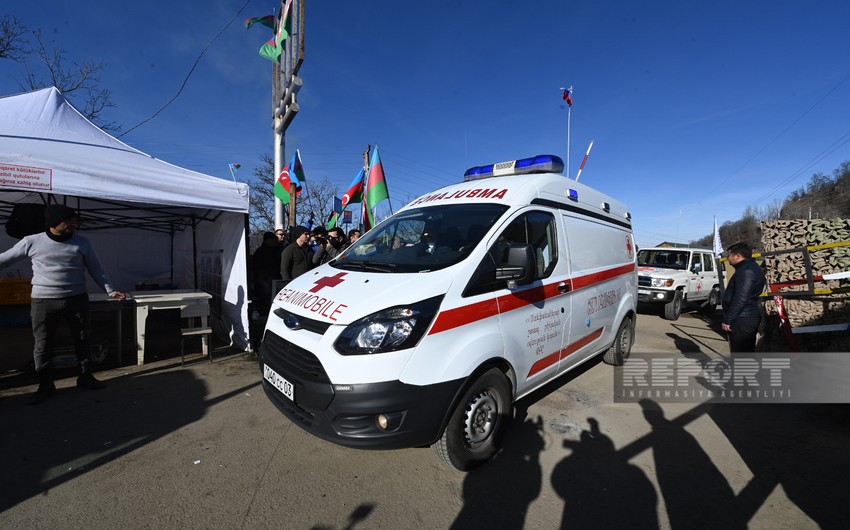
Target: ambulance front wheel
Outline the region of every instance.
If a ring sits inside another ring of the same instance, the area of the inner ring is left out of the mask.
[[[603,361],[607,364],[615,366],[622,366],[629,355],[634,341],[635,327],[633,317],[625,317],[622,322],[615,337],[614,341],[610,348],[606,350],[603,356]]]
[[[469,471],[483,464],[496,454],[505,428],[512,413],[511,386],[505,375],[499,369],[491,368],[480,376],[467,390],[453,412],[440,439],[433,446],[437,454],[449,464],[462,471]]]

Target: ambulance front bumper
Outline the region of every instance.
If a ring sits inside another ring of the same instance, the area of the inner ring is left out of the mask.
[[[430,445],[439,438],[445,417],[463,381],[459,380],[424,386],[416,386],[397,381],[350,385],[331,382],[320,362],[312,353],[289,342],[268,330],[259,351],[263,388],[268,398],[291,421],[317,437],[345,446],[361,448],[390,449]]]

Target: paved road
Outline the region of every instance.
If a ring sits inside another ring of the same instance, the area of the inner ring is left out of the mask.
[[[262,394],[256,362],[250,354],[221,355],[213,365],[199,359],[182,369],[177,358],[101,372],[109,387],[101,392],[77,391],[70,377],[59,382],[59,395],[41,406],[26,406],[26,395],[35,387],[9,374],[0,379],[0,470],[0,528],[388,528],[726,528],[846,528],[847,504],[839,499],[849,488],[847,406],[614,403],[612,368],[596,361],[520,404],[521,416],[506,437],[504,449],[492,463],[466,475],[444,465],[429,448],[388,451],[360,451],[339,447],[310,436],[284,418]],[[640,314],[634,351],[660,351],[725,355],[726,347],[715,322],[686,313],[674,323],[653,314]]]

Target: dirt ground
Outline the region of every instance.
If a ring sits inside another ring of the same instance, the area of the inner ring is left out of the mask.
[[[132,343],[118,364],[113,348],[97,375],[109,385],[102,391],[76,390],[73,371],[63,371],[56,397],[39,406],[27,406],[27,394],[35,389],[33,376],[25,370],[29,357],[26,326],[1,328],[0,403],[2,474],[0,485],[0,528],[390,528],[846,528],[846,491],[850,491],[850,460],[845,456],[850,436],[847,405],[737,405],[710,403],[615,403],[611,367],[594,361],[518,403],[516,419],[496,459],[472,473],[460,473],[441,462],[430,448],[366,452],[340,447],[312,437],[281,415],[263,394],[256,356],[216,345],[213,364],[201,357],[198,339],[189,344],[189,364],[180,367],[179,337],[165,318],[148,324],[149,358],[144,366],[133,365]],[[634,351],[666,351],[723,357],[728,353],[716,319],[688,313],[671,323],[650,312],[639,315]],[[99,332],[108,337],[111,323],[96,323]]]

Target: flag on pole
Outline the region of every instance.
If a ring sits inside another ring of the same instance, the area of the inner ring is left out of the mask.
[[[237,172],[237,171],[241,166],[240,164],[234,163],[229,163],[228,166],[232,176],[232,177],[235,183],[237,181],[236,180],[235,176]]]
[[[571,109],[573,102],[571,95],[572,95],[573,88],[571,85],[569,88],[565,88],[563,89],[562,98],[568,105]]]
[[[719,232],[716,220],[716,216],[715,215],[714,220],[713,250],[716,257],[720,257],[723,251],[723,246],[721,241]]]
[[[328,223],[328,229],[335,227],[337,225],[339,218],[345,210],[349,204],[362,202],[363,198],[365,172],[362,167],[351,183],[347,191],[343,196],[341,200],[341,210],[339,214],[335,214]]]
[[[375,225],[373,209],[382,201],[389,199],[388,190],[382,165],[377,146],[373,149],[370,161],[369,174],[366,186],[366,197],[365,204],[368,205],[368,218],[370,227]]]
[[[300,156],[300,152],[297,149],[290,162],[284,167],[275,183],[274,192],[275,196],[280,200],[282,204],[289,204],[291,200],[291,194],[294,188],[296,196],[300,196],[306,185],[306,180]]]
[[[275,18],[274,15],[267,15],[260,17],[252,17],[246,20],[243,24],[248,30],[254,25],[258,23],[263,25],[273,30],[275,27],[274,22]]]
[[[259,55],[269,60],[273,61],[277,61],[281,54],[281,51],[276,47],[274,37],[261,46],[259,51]]]
[[[291,10],[292,0],[287,1],[280,13],[276,29],[273,24],[271,27],[276,30],[273,38],[266,42],[260,49],[258,53],[263,57],[272,61],[278,62],[283,52],[283,48],[284,42],[288,37],[291,31],[291,18],[289,14]]]

